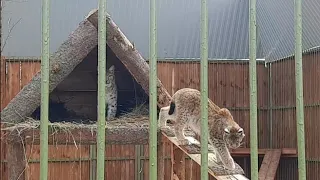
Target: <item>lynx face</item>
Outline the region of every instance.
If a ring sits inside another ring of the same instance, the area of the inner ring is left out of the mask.
[[[229,148],[235,149],[239,147],[240,147],[242,141],[245,136],[244,131],[242,128],[237,128],[233,127],[229,128],[228,127],[224,129],[223,139],[224,139],[226,143]]]

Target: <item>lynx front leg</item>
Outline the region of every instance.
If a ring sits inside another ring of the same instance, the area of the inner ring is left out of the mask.
[[[226,168],[232,170],[236,169],[235,168],[235,164],[233,158],[231,156],[227,147],[224,143],[219,143],[221,144],[216,145],[217,158],[218,162],[221,161]]]
[[[164,107],[160,109],[159,116],[158,124],[161,129],[167,127],[167,122],[169,114],[168,115],[169,109],[170,107],[168,106],[166,107]]]
[[[176,136],[175,135],[172,129],[168,126],[167,125],[167,120],[172,119],[172,118],[173,117],[168,114],[169,110],[169,106],[165,107],[164,107],[160,109],[158,122],[158,126],[162,132],[163,131],[167,136],[172,137]]]
[[[192,144],[188,141],[184,135],[185,122],[184,124],[184,122],[180,122],[182,121],[180,120],[176,122],[175,126],[174,130],[175,128],[175,134],[178,141],[179,145],[188,145]]]

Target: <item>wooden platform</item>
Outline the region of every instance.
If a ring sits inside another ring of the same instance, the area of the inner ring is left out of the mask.
[[[223,180],[227,179],[236,180],[247,180],[249,179],[244,176],[244,172],[242,168],[237,164],[235,170],[231,171],[218,164],[217,165],[217,160],[215,155],[212,150],[214,148],[210,145],[208,145],[209,153],[208,152],[209,170],[209,174],[214,177],[218,180]],[[182,151],[194,161],[201,166],[201,154],[199,153],[200,149],[199,146],[195,145],[185,146],[179,146],[176,137],[172,137],[171,133],[169,137],[165,132],[161,133],[172,143]],[[193,144],[201,144],[196,139],[190,136],[187,136],[188,140]]]

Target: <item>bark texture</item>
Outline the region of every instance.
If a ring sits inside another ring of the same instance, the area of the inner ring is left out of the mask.
[[[60,82],[64,80],[85,57],[90,53],[92,49],[96,47],[98,42],[98,35],[96,29],[87,19],[81,22],[76,30],[71,33],[69,37],[50,58],[50,79],[49,92],[52,92]],[[30,116],[35,109],[40,105],[41,95],[41,72],[39,71],[32,79],[9,103],[3,110],[1,113],[2,122],[8,122],[17,123],[23,121],[25,117]]]
[[[107,19],[107,43],[110,48],[124,65],[139,84],[140,84],[147,94],[149,94],[149,76],[150,68],[148,64],[135,47],[131,43],[121,31],[120,29],[114,22],[108,14]],[[159,79],[157,77],[157,97],[158,107],[161,108],[168,105],[171,98],[170,94],[168,92]],[[98,10],[94,10],[88,19],[96,28],[98,31]]]

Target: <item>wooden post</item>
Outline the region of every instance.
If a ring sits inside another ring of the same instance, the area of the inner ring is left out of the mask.
[[[160,136],[158,143],[157,153],[158,157],[157,161],[158,165],[158,175],[157,180],[165,180],[164,177],[164,165],[165,149],[165,142],[166,142],[163,136]]]
[[[25,158],[25,150],[23,146],[23,143],[19,137],[16,137],[16,139],[12,139],[8,140],[7,149],[7,158],[8,176],[8,180],[24,180],[25,178],[26,163]]]
[[[171,144],[171,153],[172,171],[171,180],[185,180],[185,153],[178,147],[172,143]]]

